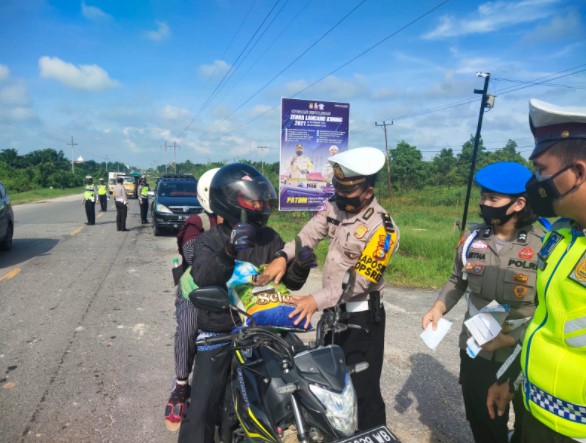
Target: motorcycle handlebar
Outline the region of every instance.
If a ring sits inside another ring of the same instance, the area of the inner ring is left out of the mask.
[[[196,340],[196,346],[210,345],[214,344],[227,343],[232,341],[233,339],[233,335],[231,334],[224,334],[226,335],[221,335],[208,337],[198,340]]]

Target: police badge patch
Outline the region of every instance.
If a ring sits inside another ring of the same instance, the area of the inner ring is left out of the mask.
[[[581,257],[572,271],[569,276],[572,280],[576,282],[585,287],[586,287],[586,251]]]

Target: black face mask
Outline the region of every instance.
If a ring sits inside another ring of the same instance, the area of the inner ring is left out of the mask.
[[[296,155],[299,156],[303,155],[303,151],[296,151]]]
[[[527,183],[526,187],[528,202],[535,213],[538,215],[546,217],[553,217],[557,215],[554,208],[554,202],[562,198],[575,189],[575,186],[563,194],[560,193],[553,180],[559,175],[569,169],[573,165],[569,165],[560,170],[553,175],[542,180],[538,180],[535,174],[534,174]]]
[[[333,194],[335,195],[335,202],[338,208],[341,210],[349,212],[353,212],[360,208],[363,202],[360,200],[360,196],[352,197],[350,198],[341,196],[337,194]]]
[[[504,224],[512,218],[516,213],[506,214],[507,210],[517,201],[513,199],[510,203],[500,207],[493,207],[480,204],[480,209],[481,215],[486,224],[491,225],[500,225]]]

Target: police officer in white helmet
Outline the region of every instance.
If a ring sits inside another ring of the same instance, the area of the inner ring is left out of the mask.
[[[355,269],[356,278],[353,286],[340,306],[348,315],[347,323],[361,326],[361,329],[350,329],[334,336],[334,341],[344,349],[347,364],[351,365],[361,362],[369,362],[369,369],[351,376],[358,398],[358,430],[367,430],[386,423],[385,404],[381,395],[380,384],[384,351],[385,312],[381,301],[384,284],[384,272],[393,253],[399,248],[399,230],[384,208],[375,199],[375,187],[376,175],[384,166],[385,156],[378,148],[360,147],[332,156],[328,160],[332,165],[334,176],[335,199],[327,204],[325,209],[314,216],[300,231],[299,236],[304,246],[315,248],[319,241],[327,237],[329,241],[329,248],[323,271],[323,287],[310,295],[293,297],[293,303],[298,307],[289,317],[297,319],[295,324],[307,327],[314,312],[334,307],[342,295],[341,281],[348,269]],[[284,274],[286,267],[294,258],[295,244],[291,242],[286,244],[267,268],[257,279],[257,284],[263,285],[272,280],[279,281]]]

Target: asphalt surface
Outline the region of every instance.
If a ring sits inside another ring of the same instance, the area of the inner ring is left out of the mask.
[[[149,225],[140,225],[138,202],[131,200],[127,226],[130,232],[117,232],[113,204],[106,213],[97,212],[96,226],[87,226],[80,195],[14,207],[16,224],[13,250],[0,255],[0,442],[173,442],[177,436],[164,428],[163,411],[173,380],[174,289],[170,270],[173,258],[178,256],[174,234],[154,238]],[[385,361],[382,383],[389,428],[405,442],[470,442],[472,438],[465,419],[457,377],[459,363],[457,339],[464,311],[463,302],[447,316],[455,325],[435,352],[430,350],[420,340],[420,317],[435,299],[436,291],[395,288],[385,290],[384,300],[387,317]],[[321,284],[321,273],[315,269],[300,294],[310,293]]]

